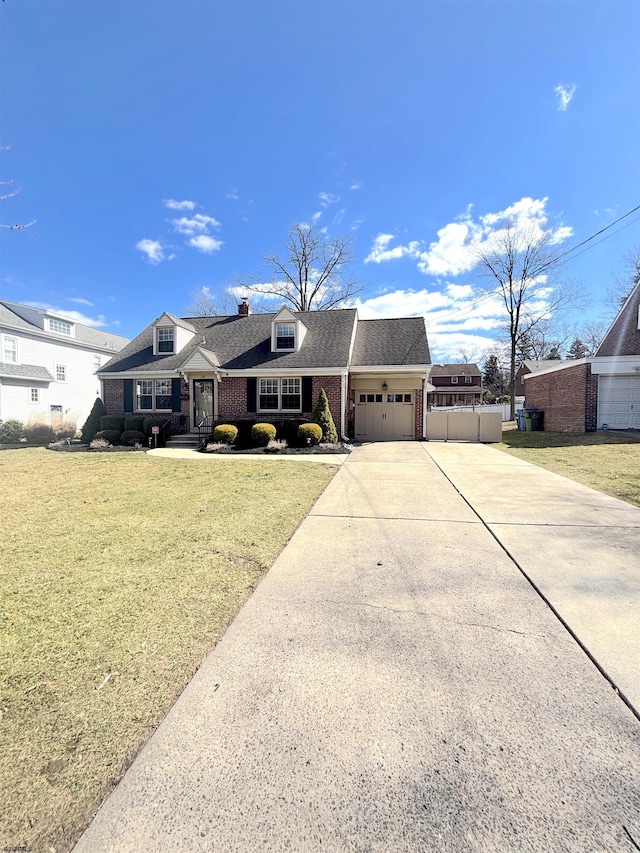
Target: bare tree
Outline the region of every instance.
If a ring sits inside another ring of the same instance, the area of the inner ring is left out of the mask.
[[[507,317],[507,325],[510,354],[510,419],[515,419],[515,382],[518,342],[524,334],[530,333],[546,320],[563,310],[576,305],[579,298],[579,291],[574,283],[560,283],[554,280],[554,274],[559,270],[561,252],[551,230],[542,230],[537,222],[523,222],[510,217],[500,229],[493,232],[488,239],[471,244],[470,248],[477,272],[477,280],[486,291],[496,294],[503,302]]]
[[[477,363],[482,359],[483,354],[480,348],[460,346],[452,354],[457,363]]]
[[[338,307],[363,289],[348,273],[354,259],[351,250],[352,237],[329,237],[313,226],[299,223],[291,227],[283,252],[264,256],[268,277],[274,275],[275,279],[267,281],[237,277],[236,285],[263,297],[279,297],[298,311],[325,310]]]
[[[634,287],[640,280],[640,245],[636,245],[628,252],[623,256],[623,273],[619,275],[613,275],[614,282],[607,290],[608,307],[610,312],[614,317],[619,312]]]

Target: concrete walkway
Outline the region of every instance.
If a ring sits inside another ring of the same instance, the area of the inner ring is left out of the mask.
[[[633,851],[640,842],[640,722],[518,568],[523,568],[632,703],[639,703],[637,637],[640,511],[480,445],[398,443],[362,446],[353,452],[78,843],[77,853],[109,851],[462,851]]]

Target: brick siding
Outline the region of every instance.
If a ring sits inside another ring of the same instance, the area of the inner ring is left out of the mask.
[[[170,423],[168,428],[169,434],[178,434],[188,432],[190,428],[190,401],[187,383],[181,379],[180,393],[181,407],[181,412],[154,411],[124,412],[124,379],[103,379],[104,398],[103,400],[108,414],[113,415],[131,416],[131,415],[156,418],[162,418]],[[135,379],[134,381],[134,396],[135,394]]]
[[[424,380],[421,388],[415,391],[415,407],[414,411],[415,417],[414,438],[420,440],[423,435],[423,411],[424,389]]]
[[[589,363],[573,366],[545,374],[533,375],[525,381],[526,399],[526,407],[536,407],[544,411],[544,429],[549,431],[570,432],[586,432],[595,431],[597,424],[597,376],[592,375]]]
[[[246,378],[231,378],[227,377],[222,379],[218,386],[218,419],[224,419],[233,420],[241,418],[254,417],[256,412],[247,412],[247,382]]]
[[[313,377],[312,388],[312,408],[315,408],[321,390],[324,389],[327,396],[329,406],[338,434],[340,434],[341,424],[341,376],[320,376],[318,377]]]

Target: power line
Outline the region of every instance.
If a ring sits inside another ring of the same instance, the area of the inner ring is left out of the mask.
[[[640,204],[608,225],[586,239],[572,247],[562,254],[558,256],[555,260],[559,260],[574,252],[611,228],[619,222],[636,212],[640,210]]]

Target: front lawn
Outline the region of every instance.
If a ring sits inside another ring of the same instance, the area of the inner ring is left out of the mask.
[[[4,637],[0,653],[0,835],[3,845],[24,845],[36,851],[68,851],[96,809],[155,728],[335,472],[335,466],[281,462],[175,460],[138,453],[106,454],[53,453],[39,448],[0,453],[0,474],[3,484],[3,526],[0,544],[0,608]]]
[[[640,506],[640,434],[606,431],[582,434],[575,433],[529,432],[504,429],[501,444],[491,445],[498,449],[630,503]]]

